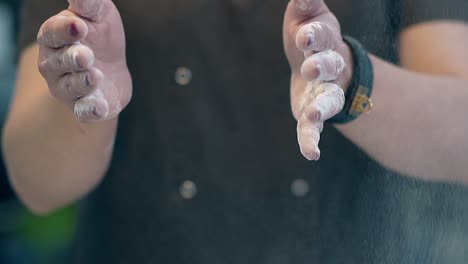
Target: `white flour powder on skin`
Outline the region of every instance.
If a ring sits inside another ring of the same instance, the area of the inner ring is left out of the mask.
[[[335,84],[327,82],[317,81],[313,82],[309,82],[301,99],[300,105],[301,113],[297,128],[297,137],[301,152],[308,160],[318,160],[320,157],[320,151],[318,146],[320,139],[320,134],[323,129],[324,121],[332,117],[341,111],[344,105],[345,99],[343,90]]]
[[[318,144],[320,140],[320,134],[323,129],[323,122],[317,122],[313,123],[308,120],[304,115],[298,120],[297,131],[297,139],[299,143],[301,153],[309,160],[318,160],[320,157],[320,151],[318,147]]]
[[[307,58],[303,64],[301,68],[301,76],[308,81],[316,80],[325,81],[332,81],[336,80],[343,71],[345,67],[345,62],[341,55],[331,50],[327,50],[329,51],[320,52],[313,55]]]
[[[336,28],[331,26],[324,22],[316,21],[303,26],[299,30],[296,35],[296,45],[299,50],[306,52],[315,51],[319,51],[332,50],[336,48],[336,44],[341,43],[339,42],[340,34]],[[306,53],[306,55],[310,55],[313,53]]]
[[[316,81],[314,82],[309,82],[301,97],[299,107],[301,115],[304,114],[310,119],[319,121],[324,121],[332,117],[341,111],[344,105],[345,101],[344,91],[340,87],[335,84],[327,82]],[[318,116],[317,118],[314,117],[316,112]]]
[[[340,112],[344,108],[345,98],[344,91],[338,86],[336,84],[324,82],[320,86],[320,92],[316,96],[312,103],[304,109],[304,113],[308,119],[312,122],[323,122],[331,118]]]
[[[340,34],[334,27],[322,22],[312,22],[312,23],[302,26],[296,36],[296,44],[299,49],[304,52],[305,60],[301,68],[301,75],[308,83],[299,102],[299,112],[302,116],[304,113],[309,120],[319,120],[323,121],[332,117],[341,111],[344,105],[344,92],[339,86],[329,82],[336,80],[343,71],[345,67],[345,62],[342,56],[333,50],[339,41]],[[310,0],[305,4],[312,4]],[[317,53],[314,51],[321,51]]]
[[[323,122],[328,119],[334,116],[342,110],[345,102],[345,96],[343,90],[336,84],[324,81],[317,80],[315,81],[309,82],[300,98],[299,107],[300,118],[298,122],[297,131],[297,137],[301,152],[308,160],[318,160],[320,157],[320,151],[318,145],[323,127]]]
[[[50,56],[50,66],[54,68],[58,69],[62,71],[66,71],[70,69],[76,69],[74,70],[83,69],[88,69],[93,65],[94,61],[94,55],[92,51],[87,47],[77,42],[77,43],[67,47],[62,48],[61,50],[57,51]]]
[[[41,26],[38,33],[38,39],[42,41],[41,43],[45,42],[51,44],[53,43],[58,44],[53,48],[58,48],[62,46],[63,45],[63,41],[55,32],[49,33],[51,32],[45,32],[45,28],[49,28],[50,29],[51,28],[45,25],[49,22],[47,22]],[[68,20],[69,18],[70,17],[60,15],[56,15],[54,19],[61,20]]]
[[[107,85],[103,88],[99,88],[89,95],[85,97],[81,98],[75,102],[74,108],[74,112],[78,119],[84,121],[99,121],[108,120],[113,118],[117,116],[123,109],[121,101],[122,95],[122,91],[116,88],[112,81],[104,77],[101,83],[105,83]]]
[[[91,94],[85,97],[79,99],[75,102],[74,107],[74,113],[79,120],[91,121],[89,119],[99,118],[99,119],[108,117],[109,111],[109,106],[107,101],[104,97],[101,89],[98,89]]]

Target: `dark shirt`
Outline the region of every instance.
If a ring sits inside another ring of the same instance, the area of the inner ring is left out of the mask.
[[[291,114],[289,96],[290,71],[283,52],[281,28],[287,0],[253,0],[241,7],[228,0],[191,0],[115,1],[121,12],[126,29],[128,64],[134,80],[133,101],[121,115],[115,151],[111,167],[103,182],[83,202],[79,224],[73,250],[73,263],[169,263],[174,264],[243,263],[270,264],[307,263],[468,263],[468,191],[463,187],[449,184],[425,182],[385,170],[330,126],[326,126],[321,141],[322,159],[317,162],[308,162],[301,156],[296,139],[296,123]],[[329,0],[328,4],[340,21],[344,32],[360,40],[369,51],[397,64],[397,39],[400,31],[412,24],[437,19],[468,20],[468,6],[466,0],[401,0],[367,0],[363,1]],[[40,25],[47,17],[67,6],[65,0],[31,0],[24,7],[22,46],[32,42]],[[181,68],[193,78],[175,80],[175,72]]]

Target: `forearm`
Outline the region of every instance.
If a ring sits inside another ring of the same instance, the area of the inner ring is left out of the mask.
[[[12,184],[17,193],[26,205],[38,213],[44,213],[65,205],[78,199],[93,188],[103,177],[107,169],[111,157],[117,122],[115,119],[97,124],[82,124],[77,121],[72,112],[50,95],[47,85],[38,72],[36,64],[37,48],[27,49],[22,58],[18,75],[17,94],[28,89],[29,96],[15,97],[3,135],[3,149]]]
[[[468,123],[464,121],[468,112],[468,81],[454,78],[417,74],[392,65],[372,56],[372,62],[374,66],[375,76],[373,95],[374,108],[370,114],[364,114],[356,120],[346,125],[336,126],[342,133],[384,166],[405,174],[431,180],[447,180],[468,183],[468,177],[465,166],[468,159]]]

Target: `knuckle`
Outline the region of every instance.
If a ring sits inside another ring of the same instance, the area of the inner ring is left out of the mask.
[[[342,88],[338,85],[335,83],[328,83],[325,88],[324,93],[326,95],[331,95],[337,97],[341,96],[342,94],[344,97],[344,92]]]
[[[329,50],[327,51],[321,52],[314,55],[312,59],[316,64],[320,65],[322,70],[321,74],[320,79],[328,81],[336,80],[343,71],[345,66],[344,58],[338,53],[334,51]]]
[[[84,69],[91,67],[94,62],[94,55],[95,57],[93,50],[91,49],[87,46],[80,44],[78,45],[73,45],[68,52],[71,62],[74,66]]]
[[[53,31],[55,30],[53,26],[54,22],[55,19],[56,21],[56,16],[53,16],[46,20],[41,26],[39,30],[37,35],[37,39],[38,43],[42,45],[46,45],[48,40],[49,39],[51,35],[55,35]]]
[[[340,34],[339,35],[339,30],[334,26],[328,23],[320,22],[320,31],[328,37],[332,39],[333,40],[337,40]]]
[[[297,125],[297,130],[300,134],[302,136],[307,135],[311,135],[309,134],[313,133],[313,123],[310,122],[304,114],[299,121]]]
[[[45,77],[49,71],[49,66],[47,62],[47,60],[40,60],[38,63],[38,69],[41,75]]]
[[[331,86],[330,84],[330,89],[332,93],[339,95],[344,95],[344,92],[342,88],[336,84],[332,84]]]
[[[298,133],[301,133],[303,131],[306,124],[307,123],[303,121],[305,121],[304,118],[305,117],[301,117],[298,121],[297,125],[297,129]]]
[[[43,23],[42,23],[39,29],[37,36],[37,41],[39,44],[43,44],[44,42],[44,36],[50,26],[50,22],[51,18],[50,18]]]
[[[343,89],[337,85],[336,84],[332,84],[334,85],[331,85],[330,90],[330,94],[331,94],[336,97],[340,99],[343,98],[344,100],[345,95]]]
[[[337,73],[340,74],[343,70],[345,66],[345,62],[343,57],[338,53],[333,51],[331,58],[331,60],[333,60],[334,65],[335,63],[336,68],[335,68]]]
[[[84,73],[77,73],[68,75],[65,81],[64,86],[64,90],[72,97],[78,97],[88,92],[86,88],[87,87],[86,82],[86,73],[82,72]]]
[[[301,66],[301,76],[306,79],[309,80],[315,79],[316,78],[320,76],[321,70],[321,65],[318,63],[312,60],[306,60]]]
[[[331,98],[329,107],[335,112],[338,113],[344,105],[345,103],[345,95],[343,89],[336,85],[333,85],[336,87],[329,90],[328,95]]]

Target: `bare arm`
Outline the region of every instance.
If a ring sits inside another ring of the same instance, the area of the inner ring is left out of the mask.
[[[460,23],[439,22],[424,24],[412,27],[404,32],[401,39],[401,54],[402,68],[391,65],[376,58],[372,58],[375,70],[375,82],[373,98],[375,107],[371,114],[363,116],[348,125],[338,127],[343,133],[377,160],[388,167],[403,173],[431,180],[445,180],[462,182],[468,185],[468,124],[467,120],[468,116],[468,53],[465,48],[468,44],[468,26]]]
[[[453,181],[468,184],[468,122],[466,122],[468,113],[468,53],[465,47],[468,46],[468,24],[440,21],[414,26],[406,30],[401,37],[401,54],[402,67],[398,67],[373,56],[371,58],[375,73],[373,99],[375,107],[369,115],[364,115],[346,125],[337,126],[342,133],[384,166],[401,173],[429,180]],[[299,8],[289,5],[285,22],[285,47],[293,72],[291,85],[293,109],[305,109],[294,116],[307,125],[298,128],[299,143],[306,157],[310,159],[312,150],[317,149],[320,130],[320,116],[334,116],[336,105],[343,105],[339,95],[313,98],[309,107],[298,108],[297,104],[301,99],[310,95],[303,89],[306,85],[305,81],[314,81],[317,77],[311,73],[319,65],[323,71],[325,65],[338,65],[332,60],[311,62],[310,54],[306,54],[305,62],[298,50],[308,52],[309,46],[301,46],[312,31],[315,35],[316,46],[322,47],[321,43],[326,43],[342,56],[349,68],[352,64],[348,51],[336,49],[342,43],[341,39],[329,34],[322,27],[311,28],[316,22],[325,23],[339,32],[339,26],[322,0],[294,0]],[[341,87],[347,87],[350,80],[345,73],[336,78],[331,80]],[[317,104],[325,104],[329,107],[316,107]],[[302,65],[302,73],[298,70]],[[338,43],[333,46],[329,43]],[[334,66],[332,70],[340,67]]]
[[[71,7],[45,22],[38,36],[39,45],[35,44],[23,52],[19,66],[18,79],[15,94],[3,136],[4,155],[12,184],[20,199],[34,212],[43,214],[66,205],[80,198],[95,187],[104,176],[111,158],[119,113],[131,98],[131,81],[125,61],[125,43],[120,16],[110,0],[80,0],[78,6],[71,0]],[[106,28],[105,34],[101,34],[101,28]],[[79,18],[73,12],[82,13]]]
[[[116,119],[94,124],[81,124],[63,104],[51,96],[45,81],[37,69],[38,46],[34,45],[24,52],[20,62],[16,91],[7,123],[4,130],[3,143],[5,156],[12,184],[22,201],[36,213],[45,213],[54,208],[60,207],[77,199],[90,190],[103,176],[111,156],[117,121]]]

